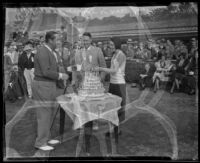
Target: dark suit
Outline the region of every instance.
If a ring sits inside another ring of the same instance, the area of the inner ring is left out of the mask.
[[[146,75],[148,75],[143,78],[140,77],[139,83],[141,87],[142,85],[143,84],[148,87],[151,87],[153,83],[152,77],[153,77],[154,72],[153,68],[150,68],[149,71],[143,70],[144,71],[140,74]]]
[[[58,66],[58,64],[55,57],[51,51],[47,48],[45,46],[41,46],[37,51],[34,58],[35,77],[32,85],[33,95],[33,99],[39,102],[40,107],[36,108],[37,116],[37,121],[38,125],[36,142],[35,143],[35,147],[39,147],[46,144],[47,142],[50,138],[50,129],[53,118],[55,114],[56,108],[55,109],[56,91],[56,83],[59,77]],[[48,107],[44,107],[43,105],[45,102],[49,102]]]
[[[35,54],[31,53],[29,59],[28,57],[26,53],[27,52],[24,52],[19,56],[18,65],[21,69],[23,72],[25,68],[30,69],[34,68],[34,60],[33,62],[32,57],[33,59]]]
[[[183,80],[184,80],[183,84],[186,89],[187,87],[188,91],[189,93],[191,90],[195,90],[196,88],[196,80],[195,76],[196,76],[198,70],[197,67],[196,63],[196,59],[193,55],[189,60],[188,62],[186,73],[186,75]],[[194,72],[194,75],[189,75],[189,72],[192,72],[190,71]]]

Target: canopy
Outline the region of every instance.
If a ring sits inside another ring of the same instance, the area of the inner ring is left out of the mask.
[[[29,32],[31,37],[35,36],[33,35],[43,34],[47,31],[51,31],[52,30],[56,31],[60,31],[60,29],[61,25],[65,25],[68,35],[68,41],[70,42],[74,41],[73,42],[78,40],[78,31],[74,26],[72,29],[72,26],[67,19],[63,17],[56,13],[42,13],[40,14],[30,22],[28,29]],[[73,40],[72,38],[73,36]]]

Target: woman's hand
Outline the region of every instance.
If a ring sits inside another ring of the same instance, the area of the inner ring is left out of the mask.
[[[93,71],[98,71],[96,72],[101,71],[101,67],[95,67],[94,66]]]

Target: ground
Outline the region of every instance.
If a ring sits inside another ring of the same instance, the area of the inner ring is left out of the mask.
[[[167,91],[159,90],[156,94],[151,90],[143,101],[147,104],[151,101],[151,106],[152,106],[165,117],[166,116],[170,119],[175,126],[177,134],[176,135],[178,147],[178,160],[189,160],[198,158],[198,116],[196,99],[195,95],[188,95],[184,93],[177,93],[171,94]],[[126,155],[131,156],[167,156],[172,157],[172,145],[170,142],[170,138],[172,138],[172,133],[167,133],[162,125],[161,121],[152,114],[145,112],[132,117],[120,126],[123,131],[119,138],[119,143],[118,154],[122,156]],[[9,135],[7,132],[6,136],[10,138],[9,144],[5,146],[10,149],[9,155],[12,157],[20,156],[25,157],[30,157],[38,154],[33,145],[36,137],[36,127],[37,127],[35,111],[33,108],[29,110],[21,117],[19,121],[13,122],[13,118],[21,108],[25,101],[23,100],[19,100],[14,103],[5,102],[6,118],[7,126],[12,126]],[[74,137],[56,146],[54,151],[53,151],[48,154],[52,157],[74,157],[75,155],[78,137]],[[140,96],[142,92],[137,88],[132,88],[128,83],[127,88],[127,103],[137,100]],[[93,135],[92,140],[92,148],[91,156],[101,156],[98,140]],[[58,114],[52,129],[52,135],[57,138],[59,129],[59,116]],[[66,116],[65,125],[65,133],[69,134],[74,132],[71,130],[72,122],[68,116]],[[84,156],[84,151],[83,149],[80,156]],[[59,89],[59,93],[63,92]],[[152,98],[155,98],[152,103]]]

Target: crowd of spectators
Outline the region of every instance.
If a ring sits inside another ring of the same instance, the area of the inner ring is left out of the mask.
[[[127,39],[127,42],[121,44],[121,49],[126,56],[126,58],[131,60],[138,59],[149,61],[150,60],[154,62],[156,68],[155,72],[149,71],[149,65],[145,65],[144,70],[140,75],[139,85],[141,89],[151,85],[150,83],[154,84],[154,91],[158,90],[160,81],[164,81],[169,77],[172,82],[172,86],[170,92],[173,93],[175,89],[180,90],[180,85],[186,88],[185,85],[189,86],[189,93],[194,95],[196,86],[195,77],[197,73],[198,39],[193,38],[187,42],[179,40],[172,41],[164,39],[155,40],[151,39],[145,42],[134,41],[131,39]],[[31,82],[30,84],[31,77],[24,73],[25,69],[29,70],[34,68],[34,59],[29,61],[29,56],[31,55],[33,59],[36,52],[39,46],[43,45],[45,41],[44,36],[40,36],[38,39],[34,40],[27,39],[24,37],[28,37],[28,34],[22,35],[20,36],[21,31],[18,31],[13,34],[10,44],[6,44],[4,48],[4,74],[5,92],[8,98],[14,101],[17,99],[21,99],[23,95],[24,96],[31,98],[30,88]],[[64,67],[59,70],[62,71],[67,71],[66,68],[69,65],[73,65],[73,59],[78,48],[79,50],[82,46],[81,39],[73,44],[67,43],[67,35],[63,26],[60,34],[60,38],[57,42],[57,48],[56,50],[58,54],[60,59],[60,63],[63,63]],[[108,45],[108,41],[97,42],[93,42],[92,45],[101,48],[102,51],[106,59],[111,58],[112,56],[112,52]],[[26,64],[30,64],[32,60],[33,64],[31,68],[31,66]],[[174,61],[172,65],[172,61]]]
[[[121,49],[125,54],[127,57],[127,59],[138,59],[155,60],[159,60],[163,54],[169,59],[172,60],[176,60],[178,59],[180,54],[183,53],[188,56],[193,49],[194,51],[196,47],[197,48],[198,41],[194,38],[193,38],[189,41],[188,39],[186,42],[179,40],[172,41],[168,39],[167,40],[163,38],[164,39],[160,39],[156,40],[150,39],[146,42],[142,41],[133,41],[132,39],[128,39],[126,43],[121,43]],[[112,55],[109,51],[109,46],[108,48],[107,43],[108,41],[105,41],[101,42],[93,43],[93,45],[101,48],[103,52],[105,57],[111,57]]]

